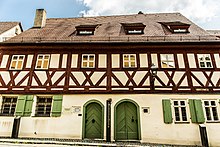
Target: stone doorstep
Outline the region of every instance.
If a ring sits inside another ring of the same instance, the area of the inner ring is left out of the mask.
[[[7,143],[12,143],[29,144],[50,144],[63,145],[67,145],[74,146],[72,145],[81,146],[116,146],[133,147],[143,146],[148,147],[199,147],[197,146],[189,146],[179,145],[161,144],[143,143],[125,142],[112,142],[108,143],[103,141],[93,140],[89,140],[71,139],[66,139],[48,138],[20,138],[16,139],[5,137],[0,137],[0,142]]]

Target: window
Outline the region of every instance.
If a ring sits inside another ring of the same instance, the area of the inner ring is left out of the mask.
[[[36,107],[35,116],[45,117],[49,117],[51,112],[52,102],[52,97],[48,97],[44,96],[43,98],[43,96],[39,96],[38,98],[37,96],[37,100]]]
[[[10,68],[12,70],[21,70],[22,69],[25,56],[23,55],[13,55],[12,58]]]
[[[179,21],[174,21],[176,22],[159,22],[164,26],[172,33],[189,33],[189,30],[190,24],[183,23]]]
[[[161,61],[161,67],[164,68],[175,68],[174,55],[172,54],[162,54],[160,55]]]
[[[142,23],[122,23],[122,25],[125,31],[125,34],[129,35],[130,33],[130,35],[135,34],[144,34],[144,28],[147,26]]]
[[[39,56],[38,54],[37,60],[36,69],[48,69],[49,63],[50,55],[47,54],[43,55],[45,54],[40,54]]]
[[[1,115],[8,116],[14,116],[16,105],[17,101],[17,97],[3,97],[2,102],[1,111]]]
[[[136,67],[136,55],[134,54],[123,54],[123,67],[126,68],[132,68]]]
[[[209,121],[218,121],[219,119],[218,113],[217,110],[217,105],[218,103],[214,100],[205,100],[204,103],[205,112],[206,116],[206,120]]]
[[[94,35],[95,30],[98,25],[80,25],[75,27],[76,29],[77,36],[78,35]]]
[[[95,54],[83,54],[82,57],[82,67],[85,68],[94,68],[95,66]]]
[[[174,100],[173,103],[174,113],[175,117],[175,121],[178,122],[186,122],[188,121],[187,112],[186,104],[187,104],[186,100]]]
[[[199,67],[202,68],[212,68],[212,63],[211,59],[210,54],[198,54],[197,57],[198,55]]]

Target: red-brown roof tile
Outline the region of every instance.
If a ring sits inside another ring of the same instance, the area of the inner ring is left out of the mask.
[[[9,40],[9,42],[71,42],[83,42],[92,41],[97,42],[102,41],[106,42],[117,41],[145,41],[154,40],[158,41],[171,40],[184,40],[188,41],[199,40],[202,38],[205,40],[216,39],[214,36],[210,36],[210,34],[201,28],[179,13],[159,13],[157,14],[141,14],[129,15],[107,16],[88,17],[70,18],[50,18],[46,20],[46,26],[42,28],[32,28]],[[189,33],[184,34],[184,33],[173,34],[164,29],[160,22],[179,22],[190,25],[189,29]],[[127,35],[123,32],[122,25],[124,23],[142,23],[146,26],[144,30],[144,34],[138,35]],[[96,29],[94,35],[89,35],[77,36],[75,32],[76,30],[76,26],[85,25],[98,25]]]

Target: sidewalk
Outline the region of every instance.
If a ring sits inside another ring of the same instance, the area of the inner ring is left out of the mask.
[[[8,138],[0,138],[0,146],[3,144],[14,144],[19,146],[22,145],[25,147],[26,145],[30,145],[28,147],[32,146],[35,147],[36,145],[43,146],[55,146],[59,147],[72,146],[88,146],[92,147],[93,146],[97,146],[102,147],[100,146],[107,147],[115,146],[126,147],[137,147],[141,146],[150,147],[187,147],[183,145],[182,146],[178,145],[152,144],[148,143],[130,142],[112,142],[108,143],[104,141],[90,140],[69,139],[65,139],[49,138],[20,138],[16,139]],[[194,146],[189,146],[192,147],[196,147]]]

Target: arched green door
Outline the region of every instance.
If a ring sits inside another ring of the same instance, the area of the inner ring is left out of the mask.
[[[99,103],[93,102],[91,103],[89,103],[85,108],[85,134],[84,138],[95,139],[102,139],[103,137],[103,123],[102,112],[103,112],[102,108]]]
[[[116,140],[137,140],[139,139],[138,128],[138,120],[139,122],[137,115],[137,108],[133,103],[126,101],[121,103],[116,107]]]

